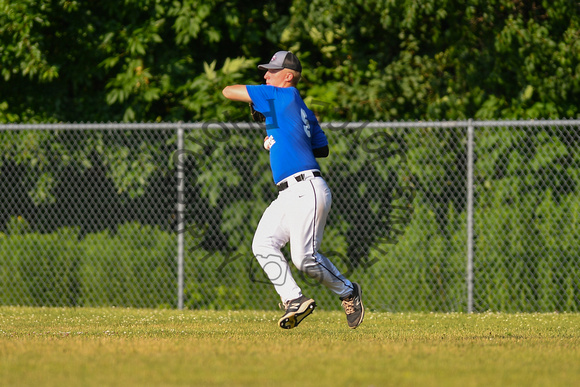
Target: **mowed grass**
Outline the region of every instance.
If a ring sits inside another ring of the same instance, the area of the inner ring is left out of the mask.
[[[456,314],[386,313],[368,312],[363,325],[354,330],[347,328],[343,313],[317,310],[296,329],[284,331],[276,326],[279,313],[274,311],[184,311],[107,308],[99,309],[0,307],[0,385],[6,386],[353,386],[580,386],[580,314]]]

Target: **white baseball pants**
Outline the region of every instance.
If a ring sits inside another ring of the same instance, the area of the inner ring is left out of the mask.
[[[314,177],[311,170],[297,174],[286,179],[289,184],[288,188],[280,192],[278,196],[264,212],[258,226],[253,240],[252,249],[259,263],[272,283],[283,302],[289,301],[301,297],[302,292],[292,275],[287,261],[280,249],[289,242],[292,261],[297,268],[308,276],[317,280],[340,297],[345,297],[351,294],[353,287],[351,282],[343,276],[330,260],[318,252],[323,237],[324,229],[332,201],[330,189],[322,177]],[[298,182],[294,177],[304,173],[304,180]]]

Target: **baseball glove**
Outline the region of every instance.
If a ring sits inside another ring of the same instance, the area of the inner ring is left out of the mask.
[[[250,102],[249,104],[252,118],[255,122],[260,123],[264,123],[265,121],[265,116],[261,113],[255,110],[253,105],[254,104]]]

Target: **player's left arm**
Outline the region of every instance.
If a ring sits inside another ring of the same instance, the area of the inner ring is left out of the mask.
[[[328,145],[322,147],[313,149],[313,153],[315,158],[324,158],[328,156],[329,154],[329,149]]]
[[[228,99],[235,101],[240,101],[249,103],[253,101],[252,100],[247,90],[246,85],[233,85],[225,87],[222,91],[222,94]]]
[[[329,154],[329,150],[328,141],[326,136],[324,132],[321,128],[316,118],[312,115],[310,119],[311,135],[311,140],[313,151],[314,156],[317,158],[326,158]]]

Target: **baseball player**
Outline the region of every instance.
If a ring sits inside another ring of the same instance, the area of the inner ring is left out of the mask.
[[[281,248],[290,241],[291,260],[296,267],[310,277],[319,281],[341,298],[349,327],[354,329],[360,325],[365,315],[360,285],[346,279],[330,261],[318,251],[321,244],[325,225],[332,201],[330,190],[322,176],[316,157],[327,157],[329,152],[327,139],[312,111],[308,109],[296,88],[301,76],[302,66],[297,57],[289,51],[278,51],[268,63],[257,66],[261,70],[265,70],[265,85],[232,85],[223,89],[223,95],[230,100],[246,102],[265,117],[267,134],[263,145],[270,153],[270,162],[274,180],[279,192],[277,197],[264,212],[256,230],[252,245],[253,253],[280,296],[285,312],[277,324],[282,328],[290,329],[295,327],[314,310],[316,304],[314,300],[303,295],[301,289],[292,276],[288,262],[281,252]]]

